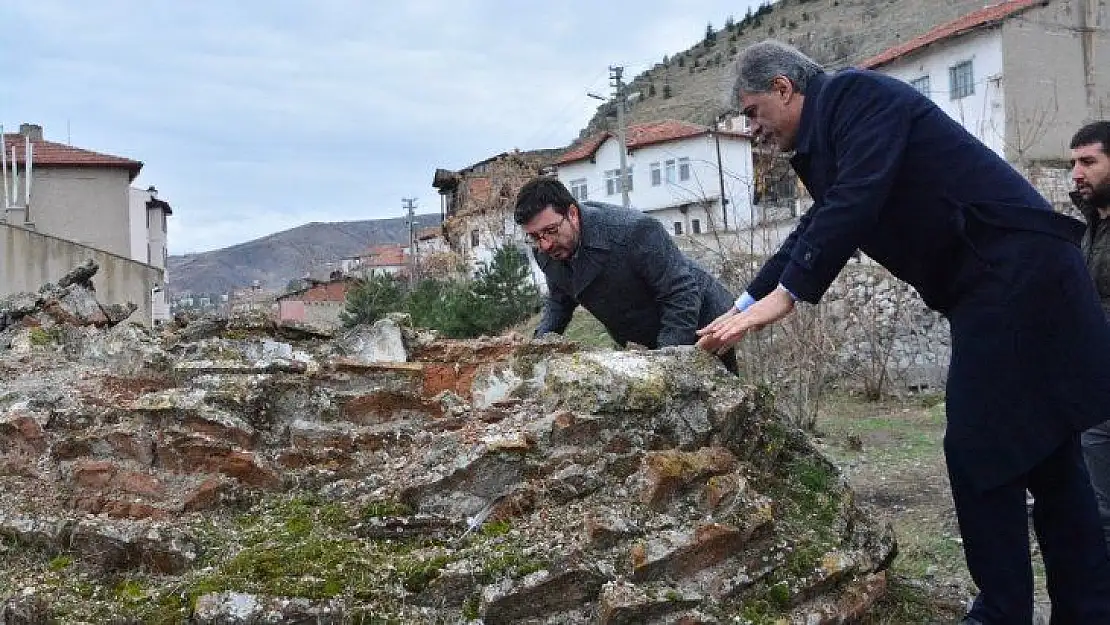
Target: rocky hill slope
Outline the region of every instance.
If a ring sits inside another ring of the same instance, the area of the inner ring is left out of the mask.
[[[709,41],[707,37],[683,52],[660,51],[661,62],[629,81],[628,93],[639,93],[641,97],[630,104],[629,124],[669,118],[710,125],[727,107],[723,100],[730,62],[744,46],[770,37],[792,44],[832,69],[851,65],[997,0],[793,0],[781,0],[748,15],[735,15],[731,29],[725,24],[712,24],[716,35]],[[615,111],[610,103],[602,106],[581,134],[587,136],[602,129],[615,128]],[[691,38],[696,39],[699,34],[691,32]]]
[[[688,347],[646,352],[585,351],[561,341],[513,338],[443,341],[392,318],[336,337],[259,318],[204,319],[154,335],[132,324],[107,325],[81,312],[97,308],[91,292],[72,283],[32,303],[0,302],[0,537],[0,610],[7,623],[392,623],[645,623],[842,623],[860,617],[885,590],[885,571],[896,551],[891,533],[856,505],[853,494],[831,463],[775,413],[765,393],[737,382],[714,358]]]

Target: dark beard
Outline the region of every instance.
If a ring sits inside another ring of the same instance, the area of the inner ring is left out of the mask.
[[[1110,207],[1110,182],[1104,182],[1091,188],[1091,195],[1086,201],[1092,206],[1096,208],[1106,208]]]

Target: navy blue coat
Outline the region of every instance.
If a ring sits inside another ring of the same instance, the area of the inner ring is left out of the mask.
[[[567,261],[557,261],[536,249],[535,255],[547,281],[549,292],[536,336],[549,332],[563,333],[579,303],[603,324],[613,339],[622,346],[631,341],[653,349],[671,345],[691,345],[697,341],[696,330],[706,325],[733,305],[733,296],[722,284],[685,256],[678,248],[662,224],[638,211],[595,202],[584,202],[580,205],[581,233],[578,251]]]
[[[855,249],[860,249],[917,290],[929,306],[947,315],[952,329],[953,353],[947,390],[948,426],[945,443],[950,469],[980,488],[998,485],[1030,469],[1072,434],[1104,420],[1110,402],[1110,330],[1100,311],[1078,247],[1083,223],[1052,211],[1050,206],[1018,172],[908,84],[871,71],[849,70],[819,77],[807,86],[792,165],[814,199],[814,204],[747,289],[758,300],[780,283],[802,301],[817,302]]]

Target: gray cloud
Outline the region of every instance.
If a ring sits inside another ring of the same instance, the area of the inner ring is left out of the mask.
[[[590,117],[598,104],[584,96],[587,90],[606,91],[608,64],[626,64],[630,77],[661,58],[697,42],[709,20],[719,27],[730,13],[741,16],[751,2],[708,1],[694,6],[679,1],[526,3],[508,0],[386,2],[379,0],[176,2],[168,0],[42,0],[0,6],[0,22],[6,25],[0,57],[8,60],[0,84],[0,119],[8,128],[24,121],[44,124],[48,140],[67,141],[67,126],[74,145],[142,160],[146,165],[136,185],[156,185],[175,209],[170,232],[171,253],[185,253],[223,247],[307,222],[393,217],[402,214],[400,197],[418,197],[421,211],[438,211],[438,198],[430,184],[435,167],[459,168],[505,150],[566,146]]]

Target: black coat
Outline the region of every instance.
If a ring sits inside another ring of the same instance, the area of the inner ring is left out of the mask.
[[[535,335],[564,331],[576,306],[581,305],[600,321],[619,346],[632,341],[652,349],[672,345],[691,345],[697,341],[696,331],[733,306],[733,296],[721,283],[685,256],[678,248],[662,224],[638,211],[594,202],[584,202],[579,206],[581,221],[579,249],[569,261],[558,261],[540,251],[535,251],[537,261],[545,275],[549,292],[545,302],[543,317]]]
[[[774,257],[768,261],[747,291],[758,300],[780,283],[801,300],[817,302],[855,249],[860,249],[916,289],[928,305],[946,315],[951,324],[953,353],[947,390],[948,425],[945,446],[950,468],[981,489],[997,485],[1028,471],[1069,436],[1104,420],[1110,401],[1110,326],[1105,323],[1078,246],[1083,224],[1056,212],[1015,169],[969,134],[924,96],[903,82],[868,71],[849,70],[819,78],[807,86],[793,165],[815,202]]]

